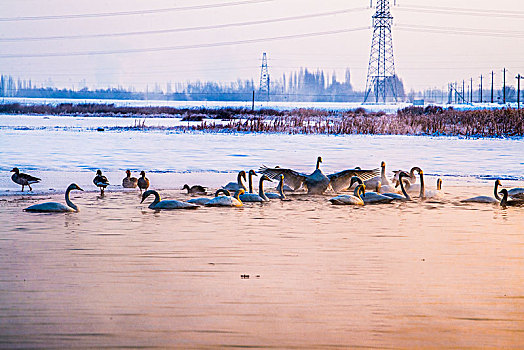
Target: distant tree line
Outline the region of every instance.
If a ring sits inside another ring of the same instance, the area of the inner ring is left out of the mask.
[[[254,91],[256,101],[264,101],[268,99],[272,101],[337,102],[363,102],[365,91],[354,91],[351,82],[351,76],[349,68],[345,73],[344,81],[338,81],[334,72],[330,75],[322,70],[311,71],[306,68],[302,68],[298,71],[282,75],[280,79],[270,81],[269,98],[267,92],[259,91],[253,80],[240,80],[230,83],[222,83],[209,81],[203,82],[168,83],[164,90],[156,83],[153,89],[146,88],[146,91],[135,91],[134,89],[121,87],[101,89],[90,89],[86,87],[79,89],[56,88],[51,86],[35,86],[31,80],[16,79],[9,75],[0,75],[0,97],[60,98],[77,99],[119,99],[201,101],[248,101],[252,99]],[[399,101],[405,101],[404,85],[399,78],[395,77]]]

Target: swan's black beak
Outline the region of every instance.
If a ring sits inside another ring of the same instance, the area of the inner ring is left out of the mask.
[[[77,190],[84,191],[82,188],[78,187],[77,186]]]

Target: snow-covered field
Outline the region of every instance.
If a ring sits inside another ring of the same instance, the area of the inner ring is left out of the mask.
[[[62,103],[67,103],[80,104],[84,103],[107,104],[115,104],[115,106],[131,106],[135,107],[154,106],[166,106],[178,108],[199,108],[203,107],[213,109],[225,108],[229,107],[234,108],[246,108],[250,109],[252,106],[252,101],[177,101],[155,100],[120,100],[98,99],[62,99],[40,98],[9,98],[5,97],[0,100],[3,103],[19,103],[31,105],[44,104],[56,105]],[[290,110],[300,108],[307,108],[323,110],[337,110],[342,111],[363,108],[369,112],[374,112],[383,111],[387,113],[392,113],[400,109],[411,106],[411,103],[386,104],[370,104],[338,102],[265,102],[255,101],[255,110],[263,109]],[[445,104],[440,106],[447,107],[452,107],[459,110],[478,109],[492,109],[505,107],[503,106],[517,108],[517,103],[503,105],[495,103],[476,103],[474,104],[456,104],[449,105]]]

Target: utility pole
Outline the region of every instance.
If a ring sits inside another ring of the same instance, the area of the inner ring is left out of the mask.
[[[519,114],[520,114],[520,80],[523,79],[524,79],[524,77],[521,76],[521,74],[518,74],[516,78],[517,78],[517,102]]]
[[[392,32],[393,18],[391,14],[389,0],[377,0],[376,13],[372,16],[373,24],[373,35],[368,70],[364,103],[367,102],[370,95],[374,97],[374,102],[377,103],[381,102],[386,103],[388,95],[392,96],[395,102],[397,102],[397,94],[396,79],[393,50]]]
[[[480,95],[479,97],[480,101],[478,102],[482,103],[483,101],[483,77],[484,76],[480,75]]]
[[[492,70],[491,75],[491,102],[493,105],[494,101],[494,73]]]
[[[470,102],[472,105],[473,101],[473,80],[471,77],[470,84]]]
[[[462,91],[462,99],[464,104],[466,103],[465,94],[465,80],[463,80]]]
[[[504,67],[503,72],[503,104],[506,104],[506,82],[505,84],[506,80],[506,70]]]

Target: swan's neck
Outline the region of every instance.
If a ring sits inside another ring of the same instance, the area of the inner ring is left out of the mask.
[[[72,208],[76,211],[78,211],[78,207],[70,200],[70,193],[71,189],[69,187],[66,191],[65,196],[65,200],[67,205]]]
[[[497,200],[501,200],[500,195],[499,197],[498,190],[499,183],[497,180],[495,183],[494,191],[494,195]]]
[[[243,182],[241,173],[239,173],[237,177],[237,182],[239,186],[239,187],[245,190],[246,188]]]
[[[268,200],[267,196],[265,194],[263,184],[264,180],[262,177],[259,182],[259,196],[266,201]]]
[[[240,202],[241,202],[240,197],[240,191],[237,190],[234,194],[233,198],[234,198]]]
[[[508,193],[509,192],[505,191],[503,193],[503,197],[500,203],[501,206],[505,206],[507,205]]]
[[[385,165],[384,163],[381,167],[381,181],[385,183],[386,184],[387,184],[387,180],[385,170]]]
[[[149,208],[154,208],[161,200],[159,193],[155,191],[152,191],[152,193],[155,197],[154,201],[150,204]]]
[[[316,168],[316,170],[318,170],[320,165],[320,159],[321,158],[317,159]]]
[[[249,173],[248,182],[249,180],[249,193],[253,193],[253,189],[252,176],[253,176],[252,173]]]
[[[278,189],[279,193],[281,199],[285,199],[286,198],[284,192],[284,182],[283,178],[281,178],[277,189]]]
[[[401,178],[399,182],[400,182],[400,184],[401,190],[403,194],[406,198],[406,199],[410,201],[412,200],[410,196],[406,191],[405,187],[404,186],[404,182],[402,178]]]
[[[420,198],[425,198],[425,190],[423,174],[422,172],[419,173],[421,185],[420,190],[420,195],[419,193]]]
[[[358,198],[362,199],[361,194],[363,187],[360,185],[358,185],[354,190],[354,196]]]

